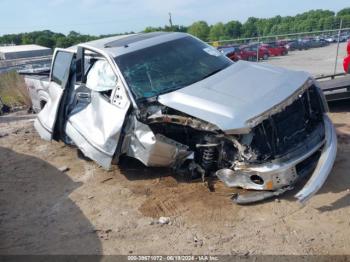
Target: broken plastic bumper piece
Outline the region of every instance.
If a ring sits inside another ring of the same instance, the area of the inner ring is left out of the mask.
[[[237,195],[232,199],[239,204],[246,204],[264,200],[281,194],[292,189],[294,184],[299,180],[301,175],[297,171],[297,165],[308,159],[312,158],[317,152],[321,151],[320,155],[316,163],[312,166],[313,172],[305,186],[295,196],[300,202],[304,203],[309,199],[321,188],[331,171],[335,160],[337,149],[337,139],[335,129],[329,117],[325,114],[323,118],[325,133],[325,139],[320,143],[315,145],[302,154],[286,161],[272,162],[256,166],[241,167],[234,170],[230,169],[221,169],[216,172],[216,176],[228,187],[236,187],[253,190],[241,195]]]

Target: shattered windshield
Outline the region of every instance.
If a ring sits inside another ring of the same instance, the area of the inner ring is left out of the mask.
[[[205,44],[192,37],[185,37],[140,50],[117,57],[116,61],[136,100],[153,97],[176,90],[194,83],[206,78],[222,70],[233,63],[216,49]]]

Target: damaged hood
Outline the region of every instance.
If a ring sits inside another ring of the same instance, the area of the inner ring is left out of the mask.
[[[247,121],[265,112],[284,101],[302,87],[310,77],[308,73],[300,71],[293,71],[270,65],[240,61],[208,78],[181,89],[159,96],[159,102],[164,105],[177,110],[215,125],[224,131],[245,130],[249,129]]]

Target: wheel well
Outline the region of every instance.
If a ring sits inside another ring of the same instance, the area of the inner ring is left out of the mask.
[[[42,100],[40,102],[40,109],[43,109],[47,102],[48,101]]]

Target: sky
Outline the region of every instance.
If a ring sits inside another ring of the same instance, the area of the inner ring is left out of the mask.
[[[248,17],[268,18],[277,15],[295,15],[313,9],[328,9],[336,12],[346,7],[350,7],[350,0],[215,0],[96,0],[0,0],[0,35],[14,33],[27,32],[46,29],[66,34],[72,30],[85,34],[95,35],[130,32],[140,32],[148,26],[163,26],[169,23],[168,13],[172,12],[173,23],[187,26],[198,20],[204,20],[211,24],[233,20],[246,21]]]

